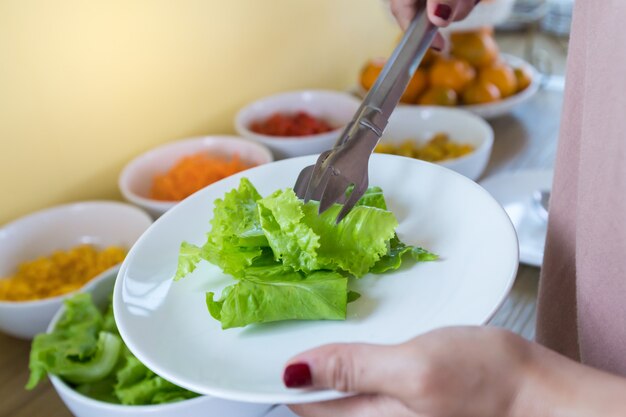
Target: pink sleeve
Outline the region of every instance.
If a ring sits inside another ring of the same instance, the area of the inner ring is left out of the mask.
[[[566,90],[551,202],[546,251],[540,286],[537,333],[538,341],[559,352],[593,366],[626,376],[626,0],[576,0],[567,69]]]

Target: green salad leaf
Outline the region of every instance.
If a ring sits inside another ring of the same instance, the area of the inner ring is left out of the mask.
[[[267,246],[267,242],[262,231],[256,202],[262,198],[251,183],[246,179],[242,179],[238,188],[227,193],[223,200],[219,199],[215,201],[214,217],[211,222],[212,228],[207,237],[207,241],[200,253],[200,257],[218,266],[227,273],[236,276],[256,258],[261,255],[261,246]]]
[[[371,268],[370,272],[380,274],[390,270],[398,269],[401,265],[404,257],[408,255],[417,262],[433,261],[438,259],[438,255],[430,252],[420,247],[407,245],[400,241],[397,235],[394,234],[394,236],[390,241],[389,249],[385,255],[378,260],[375,265]]]
[[[320,246],[320,236],[313,231],[303,220],[304,215],[302,203],[291,189],[279,190],[258,202],[258,211],[262,229],[273,252],[276,261],[282,262],[285,266],[308,273],[319,268],[317,251]]]
[[[384,197],[382,189],[379,187],[375,186],[367,189],[366,191],[359,201],[357,201],[356,206],[362,206],[373,207],[378,208],[383,210],[387,210],[387,206],[386,201]]]
[[[65,300],[65,311],[52,332],[38,335],[34,338],[31,348],[29,367],[31,372],[26,388],[33,389],[48,373],[56,375],[72,386],[77,392],[100,401],[130,405],[157,404],[191,398],[198,395],[182,388],[178,387],[155,374],[137,360],[123,343],[116,327],[111,304],[103,315],[93,303],[90,294],[82,293]]]
[[[361,295],[348,289],[348,276],[361,277],[370,272],[380,273],[399,268],[407,256],[418,262],[434,260],[438,257],[425,250],[402,243],[394,231],[399,224],[392,212],[388,211],[382,190],[378,187],[371,187],[338,225],[335,220],[341,208],[338,204],[318,215],[319,203],[312,201],[305,203],[299,199],[291,189],[279,190],[264,198],[245,177],[238,188],[227,193],[223,199],[216,200],[211,230],[207,235],[207,241],[200,247],[185,242],[181,244],[176,281],[194,271],[198,263],[205,260],[218,266],[237,280],[234,284],[225,288],[218,298],[213,292],[206,293],[206,305],[211,316],[220,321],[223,329],[283,320],[345,320],[347,304],[358,299]]]
[[[170,382],[160,377],[150,370],[126,349],[124,365],[116,372],[116,382],[114,386],[114,390],[115,394],[122,404],[131,405],[158,404],[177,401],[192,398],[198,396],[196,394],[177,386]]]
[[[178,280],[191,273],[194,271],[198,263],[203,259],[202,254],[202,249],[195,245],[190,244],[186,242],[182,242],[179,253],[178,261],[178,265],[176,273],[174,280]]]
[[[103,321],[102,315],[93,304],[88,294],[79,294],[66,301],[66,312],[57,324],[55,332],[48,334],[40,334],[35,337],[32,344],[29,365],[31,373],[26,388],[31,389],[46,376],[48,372],[58,375],[70,382],[77,383],[92,382],[105,377],[112,371],[116,364],[122,343],[119,336],[106,332],[101,332]]]
[[[299,272],[292,272],[279,277],[275,276],[270,279],[261,279],[254,277],[244,277],[236,284],[225,289],[220,299],[216,301],[212,292],[207,293],[206,300],[209,311],[215,319],[220,320],[224,329],[243,326],[254,323],[270,322],[284,320],[286,316],[292,319],[313,320],[317,319],[344,320],[346,315],[347,293],[347,278],[333,271],[317,271],[305,276]]]
[[[304,222],[309,225],[315,234],[319,236],[320,246],[317,252],[319,263],[323,268],[333,270],[343,270],[357,277],[365,275],[381,256],[386,255],[389,241],[393,236],[398,223],[392,212],[362,205],[354,207],[338,225],[335,220],[341,208],[338,204],[318,215],[319,204],[315,202],[309,202],[303,206],[305,215]]]

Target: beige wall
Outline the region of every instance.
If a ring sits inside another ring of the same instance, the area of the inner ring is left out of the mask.
[[[346,89],[354,84],[358,70],[367,57],[388,54],[399,33],[379,0],[0,0],[0,187],[2,191],[0,225],[29,212],[56,204],[78,200],[120,198],[116,186],[118,171],[135,155],[160,143],[192,135],[232,132],[232,118],[238,108],[254,98],[284,90],[304,88],[325,88]]]

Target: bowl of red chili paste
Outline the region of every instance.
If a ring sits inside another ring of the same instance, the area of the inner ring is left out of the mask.
[[[326,90],[306,90],[282,93],[263,98],[253,102],[242,108],[235,117],[235,130],[243,137],[262,143],[271,149],[276,159],[280,159],[312,154],[317,154],[332,148],[344,128],[352,119],[360,104],[359,100],[348,93]]]

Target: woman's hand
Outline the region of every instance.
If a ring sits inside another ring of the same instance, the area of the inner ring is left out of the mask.
[[[436,330],[399,345],[385,346],[358,344],[328,345],[301,354],[291,360],[284,371],[284,382],[289,387],[331,389],[356,394],[340,400],[290,406],[294,411],[304,417],[548,417],[556,416],[623,417],[626,409],[626,379],[582,365],[504,330],[488,327],[458,327]]]
[[[434,331],[399,345],[385,346],[356,344],[330,345],[306,352],[292,359],[285,370],[284,378],[286,386],[324,388],[358,394],[352,397],[321,403],[292,406],[293,410],[302,416],[364,417],[368,416],[403,417],[507,417],[518,395],[532,345],[514,334],[494,328],[462,327]]]
[[[473,8],[480,0],[427,0],[427,10],[430,21],[435,25],[441,27],[447,27],[451,22],[464,19],[470,13]],[[416,6],[418,2],[424,0],[390,0],[391,6],[391,10],[396,19],[404,31],[407,28],[414,17],[416,12]],[[439,50],[443,49],[445,45],[445,41],[441,35],[438,34],[433,42],[432,47]]]
[[[428,16],[432,23],[440,27],[447,27],[451,22],[464,19],[471,11],[480,0],[427,0],[427,6]],[[416,13],[416,5],[420,0],[390,0],[392,12],[402,29],[406,29]]]

